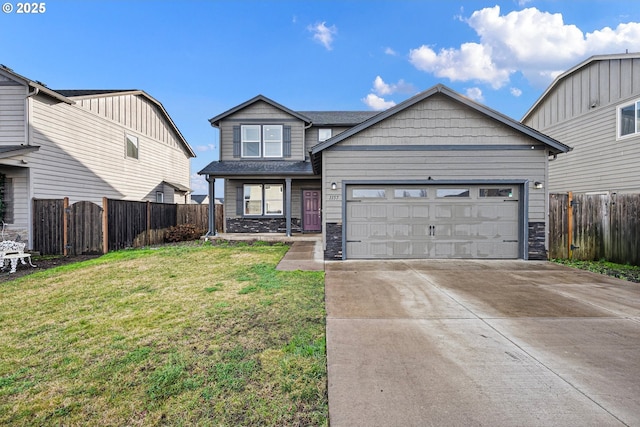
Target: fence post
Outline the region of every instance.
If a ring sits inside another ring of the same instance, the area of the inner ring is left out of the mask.
[[[570,260],[572,259],[573,241],[573,196],[572,191],[568,192],[567,216],[568,235],[567,237],[568,251],[568,259]]]
[[[108,233],[109,229],[108,220],[108,199],[104,196],[102,201],[103,209],[103,219],[102,223],[103,239],[103,254],[108,254]]]
[[[69,207],[69,198],[65,197],[63,200],[63,255],[66,256],[68,255],[68,229]]]
[[[146,237],[146,241],[145,245],[150,245],[151,239],[151,202],[147,200],[146,205]]]

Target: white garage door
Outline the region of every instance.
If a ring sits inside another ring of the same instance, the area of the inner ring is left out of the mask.
[[[518,186],[501,185],[411,186],[347,186],[346,255],[347,259],[404,258],[518,258],[519,202]]]

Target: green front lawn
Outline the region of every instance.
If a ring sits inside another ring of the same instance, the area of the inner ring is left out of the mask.
[[[0,284],[0,425],[213,425],[217,426],[264,425],[326,425],[328,419],[326,379],[324,288],[322,272],[281,272],[274,269],[288,247],[284,246],[203,246],[176,246],[111,253],[97,259],[52,269]]]

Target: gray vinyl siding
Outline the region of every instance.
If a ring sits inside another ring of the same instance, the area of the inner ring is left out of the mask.
[[[3,80],[0,75],[0,145],[18,145],[26,143],[25,107],[26,87],[18,84],[12,84],[7,80]]]
[[[619,192],[640,192],[640,135],[617,139],[617,108],[640,99],[640,59],[627,58],[595,61],[567,76],[555,86],[528,116],[524,123],[573,148],[571,152],[560,155],[549,164],[549,192],[598,192],[602,191]]]
[[[573,147],[573,151],[561,156],[549,163],[549,191],[554,192],[595,192],[600,191],[623,192],[640,192],[640,169],[638,165],[640,161],[640,135],[620,139],[616,140],[617,110],[616,106],[610,106],[545,129],[546,134]]]
[[[547,209],[546,191],[532,188],[535,181],[545,182],[548,152],[541,144],[509,127],[443,96],[435,95],[422,102],[362,131],[332,147],[323,151],[323,209],[325,222],[341,222],[343,195],[339,193],[343,181],[379,181],[426,180],[430,177],[437,185],[437,181],[508,181],[529,180],[529,221],[546,221]],[[493,145],[502,145],[523,148],[514,150],[486,149]],[[438,146],[437,151],[418,148],[411,150],[405,148],[412,146]],[[330,190],[331,182],[338,183],[338,191]],[[376,145],[381,147],[375,150],[366,149]],[[470,146],[480,146],[477,150]]]
[[[223,161],[242,160],[233,156],[233,127],[245,124],[280,124],[291,127],[291,156],[285,160],[293,160],[304,161],[306,153],[304,150],[304,123],[300,120],[277,108],[276,108],[265,102],[259,101],[223,119],[220,124],[221,160]]]
[[[306,130],[305,137],[305,152],[307,155],[312,148],[319,143],[319,129],[332,129],[332,138],[350,128],[342,127],[319,126],[317,127],[314,126]]]
[[[189,158],[183,148],[171,145],[162,140],[156,140],[133,128],[95,114],[81,106],[53,102],[43,97],[33,97],[32,144],[42,147],[29,156],[33,196],[37,198],[56,198],[69,197],[71,202],[89,200],[101,205],[103,197],[130,200],[155,200],[155,192],[162,180],[189,186],[190,171]],[[139,142],[139,159],[132,159],[125,156],[125,137],[127,133],[137,137]],[[165,202],[170,203],[175,201],[165,194]],[[181,203],[185,200],[174,200]]]

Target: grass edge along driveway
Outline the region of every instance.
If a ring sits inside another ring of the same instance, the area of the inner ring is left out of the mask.
[[[328,418],[325,337],[324,272],[281,272],[274,269],[289,247],[282,245],[204,245],[169,246],[153,249],[118,251],[93,260],[48,270],[0,284],[0,425],[288,425],[326,425]]]

